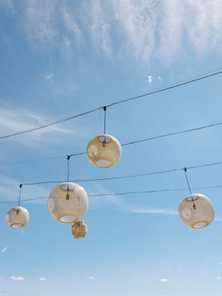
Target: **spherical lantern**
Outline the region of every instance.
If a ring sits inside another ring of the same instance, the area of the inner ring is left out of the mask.
[[[202,194],[195,194],[184,198],[179,207],[179,211],[180,217],[182,220],[184,224],[193,229],[198,229],[203,228],[209,225],[214,220],[214,216],[215,216],[213,207],[208,197]]]
[[[76,221],[72,226],[72,234],[75,239],[80,239],[85,238],[86,235],[88,231],[88,228],[86,224],[82,221]]]
[[[48,203],[48,209],[52,216],[57,220],[62,223],[73,223],[77,220],[80,220],[81,218],[87,210],[88,206],[88,197],[87,193],[80,185],[73,183],[64,183],[57,186],[53,189],[49,196]]]
[[[87,152],[88,158],[92,164],[99,168],[109,168],[113,166],[120,160],[121,156],[121,150],[122,150],[120,142],[117,139],[110,135],[105,134],[103,135],[99,135],[89,142],[87,149]]]
[[[28,225],[30,215],[29,214],[28,210],[22,207],[16,207],[9,210],[6,216],[6,223],[7,223],[9,227],[16,229],[24,227],[27,223]]]

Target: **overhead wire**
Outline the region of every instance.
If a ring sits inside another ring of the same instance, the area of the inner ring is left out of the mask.
[[[116,100],[111,103],[105,105],[107,107],[105,108],[111,107],[122,104],[128,103],[133,101],[137,101],[146,97],[147,97],[165,92],[181,87],[189,85],[199,81],[207,79],[218,76],[222,74],[222,70],[220,68],[220,70],[202,75],[198,77],[186,81],[180,82],[178,82],[169,86],[159,89],[158,89],[135,96],[125,98]],[[27,129],[19,131],[5,135],[0,136],[0,140],[6,139],[31,133],[44,129],[48,128],[52,126],[67,122],[93,113],[102,109],[104,109],[104,105],[103,106],[99,106],[87,111],[69,116],[65,117],[61,119],[50,122],[46,124],[41,125],[34,128]]]
[[[166,174],[182,171],[184,171],[184,167],[180,168],[174,168],[161,170],[145,172],[145,173],[132,174],[106,177],[90,178],[77,178],[69,181],[72,181],[70,182],[85,183],[90,183],[106,181],[121,180],[126,179],[143,177],[150,176]],[[222,165],[222,161],[217,161],[213,162],[208,162],[200,164],[187,166],[185,167],[190,170],[204,168]],[[52,184],[63,183],[67,181],[65,180],[42,180],[44,181],[29,182],[25,182],[21,184],[24,186],[31,186],[48,184]]]
[[[161,193],[180,192],[186,192],[187,188],[183,187],[185,188],[173,188],[155,189],[151,190],[135,191],[112,192],[104,193],[90,193],[89,195],[90,197],[94,197],[100,199],[117,198],[121,198],[121,196],[131,196],[135,195],[152,194]],[[204,189],[206,190],[209,189],[222,189],[222,184],[217,184],[219,185],[200,186],[192,188],[195,190]],[[38,197],[34,198],[24,199],[21,201],[23,202],[44,201],[48,199],[45,197]],[[2,200],[1,202],[0,200],[0,204],[4,204],[13,203],[16,201],[14,200]]]
[[[152,136],[126,142],[122,144],[120,144],[124,147],[126,147],[132,145],[143,143],[168,137],[181,135],[194,132],[203,130],[220,126],[222,126],[222,122],[218,122],[216,123],[208,124],[197,127],[187,129],[179,130],[181,131],[171,132],[155,136]],[[70,157],[77,157],[86,155],[88,153],[85,151],[81,151],[83,152],[69,153]],[[44,157],[44,159],[54,159],[63,158],[67,156],[65,155],[61,156],[55,157],[57,156],[51,157]],[[1,163],[1,165],[11,165],[14,163],[12,162],[8,162],[10,163],[3,162],[5,163]],[[27,163],[24,161],[22,162],[17,162],[14,164],[22,164]]]

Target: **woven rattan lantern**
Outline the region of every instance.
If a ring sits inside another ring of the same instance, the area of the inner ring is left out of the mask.
[[[81,220],[81,218],[88,209],[88,196],[86,191],[80,185],[73,183],[69,182],[69,183],[66,182],[55,187],[52,191],[49,196],[48,203],[48,209],[51,215],[57,220],[62,223],[73,223],[78,220]]]
[[[106,134],[104,134],[96,137],[88,143],[87,152],[88,158],[92,164],[99,168],[109,168],[117,164],[121,157],[121,145],[119,141],[114,137],[110,135]]]
[[[29,213],[27,209],[23,207],[14,207],[16,208],[11,208],[8,212],[6,216],[6,223],[7,223],[9,227],[16,229],[21,228],[28,224],[29,220]]]
[[[199,194],[194,194],[184,198],[179,207],[179,214],[181,219],[184,224],[193,229],[198,229],[203,228],[207,226],[214,221],[214,216],[215,216],[213,207],[210,201],[207,196],[197,193]]]
[[[88,228],[86,224],[82,221],[76,221],[72,226],[72,234],[75,239],[80,239],[85,238],[86,235],[88,231]]]

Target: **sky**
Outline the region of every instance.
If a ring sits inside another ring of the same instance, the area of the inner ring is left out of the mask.
[[[30,213],[30,224],[22,231],[12,231],[5,223],[5,215],[8,209],[17,203],[19,183],[49,180],[62,180],[66,178],[66,168],[65,155],[85,151],[88,142],[103,131],[103,110],[33,133],[0,141],[0,201],[8,201],[0,205],[0,295],[42,296],[79,295],[172,296],[221,295],[222,283],[222,214],[221,189],[206,189],[200,193],[208,195],[214,205],[216,216],[214,223],[204,230],[191,231],[182,224],[177,214],[177,207],[188,191],[157,193],[119,197],[103,198],[90,197],[90,206],[85,218],[89,231],[86,239],[78,241],[72,238],[70,226],[61,224],[52,219],[47,208],[47,197],[53,186],[49,185],[23,186],[22,199],[43,197],[43,200],[23,203]],[[0,136],[30,128],[105,105],[117,100],[137,95],[196,77],[221,68],[222,20],[222,2],[218,0],[155,0],[86,0],[82,1],[48,0],[0,0]],[[122,143],[221,121],[221,75],[203,81],[129,103],[107,108],[107,130]],[[123,148],[122,158],[118,165],[108,170],[92,167],[84,155],[71,159],[71,179],[76,179],[138,174],[154,171],[195,165],[222,160],[221,126],[207,130],[155,140]],[[182,171],[168,174],[102,182],[80,183],[90,193],[105,193],[182,188],[187,188]],[[221,184],[221,166],[188,171],[192,189]]]

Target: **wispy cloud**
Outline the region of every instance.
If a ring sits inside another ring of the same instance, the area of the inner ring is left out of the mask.
[[[5,247],[1,249],[1,253],[4,254],[8,249],[8,247]]]
[[[16,132],[20,131],[34,128],[45,124],[54,120],[52,118],[41,116],[30,111],[26,110],[22,110],[18,109],[14,110],[3,107],[0,107],[0,135],[5,135]],[[39,140],[42,137],[44,137],[44,141],[48,140],[52,141],[53,139],[56,140],[58,134],[66,136],[77,134],[77,131],[60,127],[61,126],[51,126],[51,127],[37,131],[29,135],[26,142],[25,137],[14,137],[13,140],[23,145],[27,146],[32,146],[36,144],[35,140]],[[46,138],[45,135],[51,136]]]
[[[39,280],[41,281],[45,281],[48,280],[44,277],[40,277]]]
[[[166,209],[156,208],[133,208],[130,211],[132,212],[130,213],[139,214],[158,215],[178,216],[178,212],[175,210]]]
[[[215,50],[219,52],[221,48],[222,34],[221,30],[222,22],[222,2],[219,0],[198,0],[194,1],[190,0],[169,0],[157,1],[135,0],[112,0],[108,3],[101,0],[88,0],[80,3],[76,3],[54,0],[23,0],[24,9],[24,13],[18,21],[22,22],[27,37],[31,40],[38,41],[44,44],[49,44],[57,46],[58,43],[75,47],[86,42],[95,47],[106,54],[121,52],[132,54],[137,58],[148,61],[154,57],[175,61],[177,56],[184,50],[186,44],[190,45],[194,52],[201,54],[207,50]],[[11,6],[13,2],[4,0],[5,5]],[[115,40],[121,40],[121,42],[117,45]],[[35,45],[40,43],[33,42]]]
[[[23,281],[26,279],[22,276],[16,276],[12,275],[11,277],[10,275],[10,280],[15,281]]]
[[[167,283],[169,280],[166,278],[161,278],[160,281],[162,283]]]
[[[91,275],[87,278],[92,281],[95,280],[95,276],[93,275]]]

